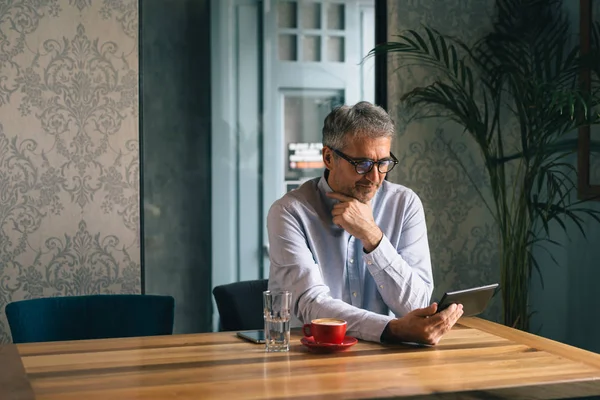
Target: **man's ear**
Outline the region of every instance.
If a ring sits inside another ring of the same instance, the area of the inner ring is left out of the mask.
[[[331,170],[333,165],[333,154],[332,150],[328,147],[323,147],[322,152],[323,161],[325,165],[325,167],[329,170]]]

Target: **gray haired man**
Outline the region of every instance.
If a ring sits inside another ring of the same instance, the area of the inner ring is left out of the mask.
[[[434,287],[423,206],[419,198],[411,189],[385,180],[385,176],[399,162],[390,151],[395,125],[385,110],[366,101],[352,106],[337,107],[326,117],[323,129],[323,160],[326,168],[322,177],[307,181],[297,189],[286,194],[271,206],[267,220],[271,261],[269,283],[270,290],[290,290],[293,294],[295,315],[303,324],[317,318],[334,317],[348,321],[348,334],[368,341],[401,341],[437,344],[442,336],[451,329],[462,314],[462,305],[453,305],[437,314],[437,304],[428,305]]]

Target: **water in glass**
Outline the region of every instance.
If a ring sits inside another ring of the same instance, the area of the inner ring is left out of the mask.
[[[264,318],[264,325],[266,344],[266,351],[271,352],[282,352],[289,351],[290,339],[291,292],[287,291],[273,292],[269,290],[263,292]]]
[[[290,317],[273,317],[269,316],[265,318],[265,331],[266,347],[267,351],[271,351],[275,352],[280,351],[289,351],[290,337]]]

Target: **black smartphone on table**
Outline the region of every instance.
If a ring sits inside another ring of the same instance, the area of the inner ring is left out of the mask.
[[[249,331],[243,331],[237,332],[237,336],[241,338],[257,344],[262,344],[266,343],[264,332],[264,330],[253,330]]]
[[[500,286],[496,283],[494,284],[451,292],[446,292],[438,304],[437,312],[440,312],[452,304],[463,304],[463,316],[473,316],[482,313],[486,308],[495,291]]]

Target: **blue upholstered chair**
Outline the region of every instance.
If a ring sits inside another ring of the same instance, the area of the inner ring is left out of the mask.
[[[141,336],[164,335],[172,334],[174,317],[174,299],[170,296],[123,294],[95,295],[42,298],[18,301],[7,304],[6,314],[14,343],[40,342],[91,339]]]
[[[220,317],[220,331],[236,331],[245,330],[264,329],[263,304],[263,297],[262,293],[268,289],[268,279],[258,280],[244,281],[218,286],[213,289],[213,293]]]

